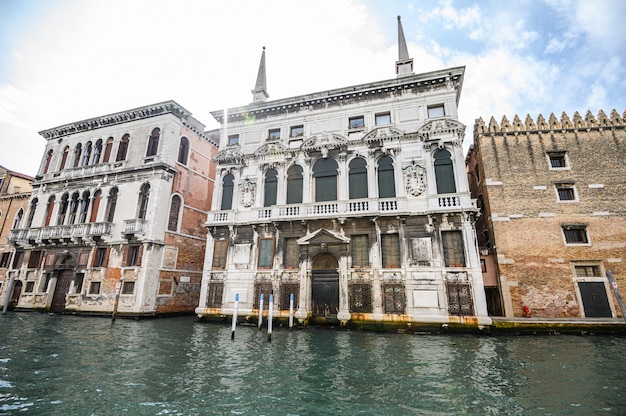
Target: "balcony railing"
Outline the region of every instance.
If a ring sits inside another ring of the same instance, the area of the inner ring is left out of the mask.
[[[124,220],[123,225],[123,235],[134,234],[141,234],[145,232],[146,225],[147,221],[143,219],[133,219],[129,220]]]
[[[366,199],[293,204],[240,210],[216,211],[209,214],[207,225],[226,224],[235,224],[255,222],[265,222],[275,220],[295,220],[313,218],[336,218],[342,216],[348,217],[361,216],[418,213],[422,212],[426,214],[430,213],[459,211],[469,209],[476,209],[476,203],[471,198],[469,193],[456,194],[434,195],[424,199],[410,200],[410,206],[405,198]]]
[[[18,244],[27,242],[46,243],[58,240],[92,239],[110,234],[112,223],[104,222],[102,223],[86,223],[78,224],[41,227],[26,229],[11,230],[9,234],[9,242]]]

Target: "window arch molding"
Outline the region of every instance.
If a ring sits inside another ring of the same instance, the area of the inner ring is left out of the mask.
[[[438,194],[457,193],[454,168],[453,155],[454,154],[444,147],[443,148],[439,148],[433,152],[433,165],[435,176],[435,180]]]
[[[303,187],[303,169],[299,164],[294,164],[288,168],[287,173],[287,187],[286,202],[287,204],[302,203]]]
[[[278,173],[276,169],[268,169],[264,175],[264,207],[268,207],[277,204],[277,200]]]
[[[349,191],[349,199],[353,199],[368,198],[368,182],[367,173],[368,169],[367,165],[367,161],[364,157],[357,156],[350,161],[348,165]]]
[[[391,156],[383,155],[376,161],[377,165],[378,198],[396,198],[395,179],[395,161]]]
[[[176,193],[171,196],[170,200],[170,204],[168,221],[168,225],[167,227],[168,231],[172,231],[176,232],[180,230],[184,203],[183,199],[181,195]]]
[[[184,136],[183,135],[180,139],[178,156],[177,158],[177,162],[183,164],[183,165],[187,165],[190,148],[190,143],[188,138]]]
[[[156,156],[157,154],[159,144],[161,128],[155,127],[152,131],[148,139],[148,144],[146,154],[147,157],[152,156]]]
[[[333,158],[329,157],[318,159],[313,166],[313,175],[315,186],[315,202],[333,201],[337,201],[338,162]]]
[[[137,213],[139,219],[143,219],[145,220],[147,216],[149,200],[151,187],[149,183],[145,182],[147,183],[143,183],[140,189],[138,200],[138,215]]]
[[[220,210],[231,210],[233,205],[234,188],[235,180],[235,176],[230,172],[223,176],[222,181],[221,188],[222,192],[221,199]]]

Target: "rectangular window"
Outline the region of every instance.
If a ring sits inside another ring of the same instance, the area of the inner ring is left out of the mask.
[[[273,239],[259,239],[259,251],[258,268],[271,268],[273,264]]]
[[[10,259],[11,252],[4,252],[1,257],[0,260],[0,268],[8,268]]]
[[[299,283],[281,283],[279,288],[280,294],[279,305],[279,309],[285,310],[289,309],[290,302],[290,298],[293,293],[294,297],[294,308],[297,308],[299,304]]]
[[[349,287],[349,294],[350,312],[363,313],[372,313],[372,307],[371,284],[350,284]]]
[[[37,250],[30,252],[30,256],[28,264],[28,268],[38,268],[41,258],[42,251]]]
[[[382,114],[379,114],[375,115],[375,125],[379,126],[392,124],[391,123],[390,113],[386,113]]]
[[[284,266],[287,268],[299,268],[299,246],[297,242],[298,238],[285,238],[284,261]]]
[[[445,116],[444,106],[443,104],[439,104],[439,105],[430,106],[427,108],[428,114],[428,118],[436,118]]]
[[[93,263],[93,267],[106,267],[108,255],[108,248],[106,247],[97,247],[95,253]]]
[[[557,184],[556,187],[558,201],[576,201],[576,196],[575,189],[573,184],[568,184],[564,183],[562,184]]]
[[[302,137],[304,134],[304,130],[303,125],[297,125],[299,126],[294,126],[290,127],[290,136],[291,138]]]
[[[212,263],[212,268],[217,269],[225,269],[226,265],[228,249],[228,240],[214,240],[214,247]]]
[[[32,293],[34,290],[34,286],[35,282],[33,281],[28,281],[27,283],[26,281],[25,292],[28,293]]]
[[[383,299],[384,313],[388,313],[403,314],[405,310],[405,301],[404,286],[401,284],[385,284],[382,291],[383,293]]]
[[[599,265],[579,265],[574,267],[576,277],[601,277],[601,271]]]
[[[400,253],[399,234],[381,234],[382,256],[382,268],[400,268]]]
[[[351,238],[351,247],[352,267],[369,267],[369,248],[368,235],[352,235]]]
[[[82,291],[83,284],[84,280],[84,274],[82,273],[78,273],[75,275],[74,282],[74,293],[79,295]]]
[[[206,303],[206,308],[221,308],[222,306],[223,290],[224,286],[223,282],[217,281],[209,282]]]
[[[253,309],[259,309],[260,305],[260,297],[262,293],[264,297],[264,309],[267,310],[269,303],[269,298],[272,293],[273,295],[273,287],[272,283],[263,282],[259,282],[254,284],[254,296]]]
[[[464,248],[462,232],[460,231],[442,231],[441,235],[442,239],[443,250],[445,266],[448,267],[464,267],[465,265]]]
[[[239,144],[239,135],[237,134],[235,135],[229,135],[228,138],[228,145],[235,145]]]
[[[13,260],[12,269],[18,269],[21,267],[23,260],[24,256],[24,252],[22,251],[16,251]]]
[[[352,129],[356,129],[363,128],[364,126],[364,116],[356,116],[358,117],[353,117],[349,118],[349,128]]]
[[[562,151],[563,152],[549,152],[548,155],[551,170],[552,169],[564,169],[568,168],[568,161],[566,156],[566,152]]]
[[[133,246],[128,246],[128,248],[126,266],[136,266],[139,264],[140,258],[140,246],[136,245],[131,245]]]
[[[100,292],[101,286],[101,282],[91,282],[89,288],[89,294],[99,294]]]
[[[562,225],[562,228],[566,244],[588,244],[589,242],[588,236],[587,234],[586,225]]]
[[[133,281],[127,281],[123,282],[121,294],[126,295],[130,295],[134,293],[135,282]]]
[[[279,128],[275,129],[270,129],[268,132],[268,140],[279,140],[281,137],[281,133]]]

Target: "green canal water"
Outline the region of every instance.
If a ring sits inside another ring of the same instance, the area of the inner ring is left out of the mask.
[[[293,330],[275,327],[270,344],[266,332],[252,327],[238,327],[233,341],[230,326],[199,322],[193,317],[136,321],[118,319],[113,325],[109,319],[12,312],[0,317],[0,415],[387,415],[626,415],[626,338],[607,336],[496,336],[387,334],[314,328]]]

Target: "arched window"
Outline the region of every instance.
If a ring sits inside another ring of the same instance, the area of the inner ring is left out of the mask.
[[[94,194],[92,201],[91,213],[90,217],[89,222],[92,223],[96,222],[97,218],[97,213],[98,213],[101,196],[101,191],[97,190]]]
[[[393,161],[392,157],[386,156],[382,156],[378,161],[378,182],[379,198],[390,198],[396,196],[395,189],[395,179]]]
[[[129,134],[125,134],[122,138],[119,144],[116,160],[117,161],[122,161],[126,160],[128,150],[129,146],[129,138],[130,138]]]
[[[102,139],[98,139],[94,148],[94,152],[92,164],[98,164],[100,161],[100,157],[102,152],[102,148],[103,144]]]
[[[67,162],[67,158],[69,153],[69,146],[66,146],[63,150],[63,152],[60,166],[59,170],[63,170],[64,169]]]
[[[265,177],[264,202],[264,206],[267,207],[274,205],[276,205],[277,195],[278,174],[275,169],[271,169],[266,172]]]
[[[159,143],[160,129],[158,128],[154,128],[150,136],[148,141],[148,145],[147,149],[146,156],[153,156],[157,154],[158,145]]]
[[[65,169],[65,165],[67,162],[67,154],[68,156],[70,152],[70,148],[69,146],[65,146],[65,147],[63,150],[63,156],[61,156],[61,166],[59,166],[59,170],[61,170]]]
[[[222,186],[222,197],[220,210],[228,210],[232,209],[232,205],[234,186],[234,177],[231,173],[224,176]]]
[[[43,170],[43,174],[49,173],[48,172],[49,168],[52,158],[53,154],[53,150],[51,149],[47,152],[46,157],[46,158]]]
[[[315,202],[329,201],[333,201],[337,200],[337,178],[338,164],[333,158],[327,157],[329,158],[323,158],[318,160],[313,167],[313,175],[315,179]]]
[[[115,213],[118,196],[118,188],[114,187],[109,192],[109,193],[105,218],[107,222],[112,223],[114,219],[114,215]]]
[[[190,148],[189,141],[186,137],[181,137],[179,147],[179,149],[177,161],[182,164],[186,165],[187,163],[189,148]]]
[[[51,222],[51,218],[53,211],[55,203],[55,196],[50,196],[47,203],[46,210],[44,226],[49,226]]]
[[[79,205],[79,194],[80,193],[76,192],[72,194],[72,195],[70,203],[69,215],[68,224],[73,224],[75,223]]]
[[[174,195],[171,200],[170,210],[168,224],[168,231],[178,231],[178,225],[180,210],[182,205],[182,201],[180,196]]]
[[[75,148],[74,152],[74,156],[73,167],[78,167],[80,160],[82,152],[82,144],[80,143],[78,143]]]
[[[65,221],[65,218],[67,213],[69,198],[69,196],[66,192],[62,197],[58,214],[57,219],[57,225],[63,225]]]
[[[15,217],[14,220],[13,224],[12,229],[19,229],[22,221],[23,214],[24,212],[22,208],[20,208]]]
[[[301,166],[297,165],[293,165],[288,169],[287,174],[287,196],[286,200],[287,204],[302,203],[303,185],[303,170]]]
[[[110,157],[112,149],[114,139],[111,137],[109,137],[106,142],[105,146],[104,153],[102,160],[103,163],[107,163],[110,161]]]
[[[93,147],[91,142],[87,142],[86,146],[85,147],[81,166],[85,166],[89,165],[89,161],[91,156],[92,148]]]
[[[456,189],[454,175],[454,171],[450,153],[446,149],[436,150],[434,157],[434,163],[437,191],[438,194],[456,193]]]
[[[150,190],[150,184],[144,183],[141,188],[138,200],[138,219],[146,219]]]
[[[351,199],[368,198],[367,166],[366,159],[361,158],[354,158],[349,164],[349,198]]]
[[[86,222],[90,201],[90,192],[88,191],[84,191],[86,192],[83,192],[82,198],[80,202],[80,211],[79,216],[78,223],[84,223]]]
[[[38,198],[34,198],[31,202],[27,220],[26,224],[26,228],[31,228],[32,224],[36,210],[38,203]]]

